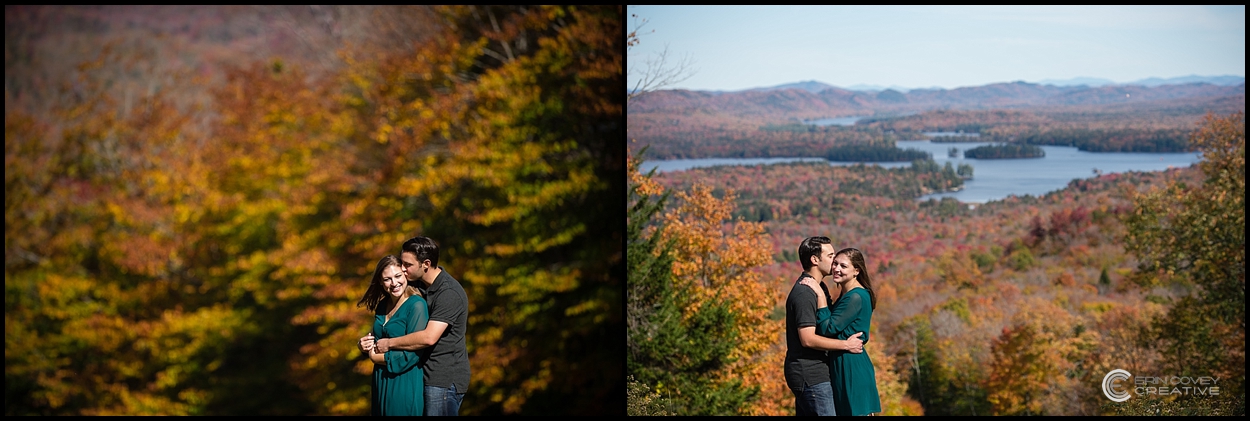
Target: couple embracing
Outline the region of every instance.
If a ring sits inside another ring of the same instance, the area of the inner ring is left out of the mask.
[[[799,246],[798,254],[804,271],[795,282],[786,302],[786,329],[787,349],[784,366],[785,380],[795,396],[796,415],[874,415],[882,412],[875,380],[875,371],[867,354],[863,352],[864,344],[869,341],[871,315],[876,306],[876,299],[862,253],[853,247],[836,251],[829,237],[806,238]],[[831,275],[836,299],[823,279]]]
[[[459,282],[439,266],[439,247],[431,238],[417,236],[404,242],[399,256],[389,255],[379,260],[367,291],[356,306],[364,306],[374,312],[375,319],[371,333],[359,339],[359,350],[374,363],[371,399],[371,415],[457,415],[470,378],[470,370],[465,341],[468,308],[467,295]]]

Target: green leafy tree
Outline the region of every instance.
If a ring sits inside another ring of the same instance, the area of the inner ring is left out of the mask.
[[[1245,368],[1245,156],[1244,113],[1240,112],[1223,117],[1208,115],[1189,142],[1203,154],[1197,166],[1204,179],[1197,185],[1190,185],[1182,180],[1173,180],[1162,188],[1134,194],[1135,210],[1125,218],[1127,229],[1125,243],[1128,249],[1140,256],[1139,281],[1146,285],[1177,284],[1193,292],[1176,300],[1166,315],[1156,320],[1168,372],[1163,374],[1186,376],[1221,376],[1223,395],[1239,399],[1244,412]]]
[[[986,390],[979,384],[984,376],[979,367],[967,356],[956,356],[958,349],[949,339],[941,340],[936,335],[928,317],[918,315],[905,320],[900,329],[909,344],[901,354],[908,359],[908,394],[923,407],[923,413],[929,415],[985,415],[990,413]]]

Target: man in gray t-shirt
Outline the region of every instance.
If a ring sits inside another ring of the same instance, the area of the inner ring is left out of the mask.
[[[828,237],[809,237],[800,244],[798,252],[804,271],[794,283],[786,301],[786,333],[787,349],[784,366],[784,375],[788,386],[795,395],[795,407],[797,416],[834,415],[832,384],[826,351],[833,350],[842,350],[854,353],[862,352],[862,341],[858,337],[863,333],[857,333],[845,341],[820,336],[815,333],[817,297],[811,289],[798,283],[807,276],[820,280],[830,274],[835,250]],[[827,286],[821,281],[820,285],[827,302],[832,303]]]

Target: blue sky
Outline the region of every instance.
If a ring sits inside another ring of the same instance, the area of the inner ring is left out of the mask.
[[[1123,83],[1154,77],[1245,75],[1245,5],[1228,6],[627,6],[626,31],[639,30],[639,44],[628,49],[629,86],[645,68],[645,61],[666,48],[670,63],[684,57],[690,61],[694,75],[670,88],[701,90],[737,90],[813,80],[840,87],[867,85],[947,89],[1021,80],[1032,82],[1088,77]]]

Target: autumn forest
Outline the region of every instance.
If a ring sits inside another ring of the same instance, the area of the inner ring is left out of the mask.
[[[463,284],[470,303],[467,341],[472,377],[461,415],[561,415],[622,414],[625,403],[623,314],[625,177],[622,6],[6,6],[5,43],[5,415],[369,415],[372,364],[355,345],[373,325],[373,313],[358,305],[377,261],[417,234],[432,237],[442,246],[440,265]]]

